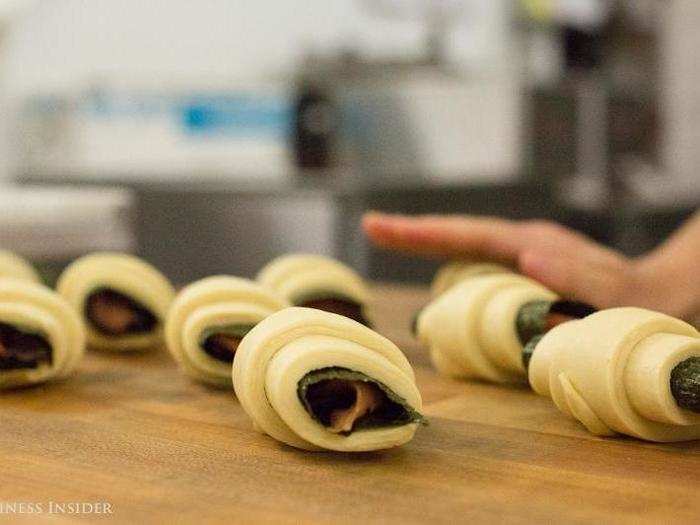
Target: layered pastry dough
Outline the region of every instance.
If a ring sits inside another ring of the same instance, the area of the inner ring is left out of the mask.
[[[138,258],[130,255],[111,253],[97,253],[80,258],[67,267],[58,280],[57,291],[83,316],[87,330],[88,345],[95,348],[121,351],[140,350],[161,344],[163,336],[163,325],[170,305],[175,295],[174,287],[156,268]]]
[[[0,278],[0,388],[9,388],[39,383],[55,378],[62,378],[72,372],[83,356],[85,344],[85,331],[79,316],[62,297],[42,285],[24,280],[5,278]]]
[[[443,374],[454,377],[471,378],[499,382],[523,381],[527,375],[522,360],[523,345],[520,340],[517,328],[517,320],[520,310],[525,304],[536,301],[555,301],[556,295],[537,283],[525,277],[511,273],[496,273],[485,275],[478,275],[460,282],[441,295],[419,313],[416,324],[417,336],[429,349],[434,366]]]
[[[239,346],[233,366],[233,385],[241,405],[260,431],[291,446],[309,450],[366,451],[398,446],[411,440],[420,421],[421,397],[415,383],[414,373],[404,354],[391,342],[365,326],[345,317],[314,309],[293,307],[278,312],[266,318],[248,333]]]
[[[368,308],[369,292],[362,278],[349,267],[335,260],[318,255],[292,254],[275,259],[266,265],[259,273],[257,277],[258,282],[282,295],[293,305],[318,309],[346,316],[369,326]]]
[[[474,276],[483,275],[509,273],[513,271],[505,266],[493,263],[468,261],[469,260],[455,260],[447,263],[441,266],[434,277],[431,286],[431,295],[433,298],[437,297],[448,290],[456,284]]]
[[[20,256],[8,251],[0,250],[0,278],[5,278],[7,277],[26,280],[39,283],[41,280],[38,274],[32,265]]]
[[[530,384],[537,393],[551,397],[561,411],[578,420],[591,432],[598,435],[624,434],[651,441],[666,442],[700,439],[700,415],[679,407],[671,392],[670,381],[672,371],[680,363],[690,358],[700,357],[700,333],[689,324],[662,314],[638,308],[617,308],[599,312],[583,319],[562,324],[546,334],[536,347],[529,368]]]
[[[227,276],[214,276],[192,283],[179,293],[171,308],[166,322],[165,333],[168,348],[185,372],[195,379],[212,384],[231,385],[231,368],[235,353],[242,338],[251,328],[271,314],[288,306],[285,300],[258,284],[245,279]]]

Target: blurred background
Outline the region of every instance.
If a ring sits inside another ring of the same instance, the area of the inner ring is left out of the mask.
[[[335,256],[375,280],[424,281],[431,276],[437,262],[414,260],[372,249],[359,230],[359,218],[368,209],[408,213],[469,213],[559,220],[631,255],[647,251],[661,240],[700,204],[700,58],[700,2],[689,0],[304,0],[149,0],[0,0],[0,246],[30,257],[50,274],[73,257],[98,248],[139,252],[180,284],[216,272],[250,276],[270,258],[288,251],[310,251]]]

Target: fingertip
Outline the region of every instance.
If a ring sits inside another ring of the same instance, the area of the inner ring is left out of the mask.
[[[371,211],[365,213],[362,217],[361,221],[361,225],[363,230],[368,233],[376,223],[379,217],[378,213]]]
[[[371,237],[381,234],[382,230],[385,229],[387,216],[384,214],[372,211],[363,215],[361,224],[364,231]]]
[[[387,224],[401,218],[403,216],[396,214],[391,214],[378,211],[371,210],[363,214],[362,220],[362,224],[365,225]]]
[[[373,210],[369,210],[363,214],[363,222],[379,220],[387,214],[385,214],[379,211]]]

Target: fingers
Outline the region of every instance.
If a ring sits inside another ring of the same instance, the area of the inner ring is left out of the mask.
[[[624,269],[625,264],[622,259],[616,262],[606,260],[595,254],[587,253],[564,253],[560,251],[528,249],[522,252],[518,261],[518,266],[521,273],[541,283],[559,294],[566,299],[588,303],[598,308],[606,308],[619,305],[626,291],[625,283],[629,280]]]
[[[517,261],[517,255],[522,247],[522,240],[517,233],[517,225],[511,221],[494,218],[481,218],[466,216],[425,216],[411,217],[396,215],[388,215],[374,212],[366,215],[363,220],[363,228],[371,240],[380,247],[416,254],[449,257],[474,257],[511,263]]]
[[[643,305],[649,302],[646,279],[641,278],[633,262],[615,251],[598,244],[586,236],[552,222],[539,220],[519,222],[487,217],[457,216],[419,216],[415,217],[369,213],[364,217],[363,226],[366,233],[375,244],[386,248],[415,254],[498,261],[518,267],[521,273],[541,283],[567,299],[588,303],[600,309],[623,305]]]

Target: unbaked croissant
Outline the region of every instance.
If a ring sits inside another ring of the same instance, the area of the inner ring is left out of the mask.
[[[638,308],[627,307],[605,310],[579,320],[562,324],[545,335],[536,345],[529,366],[529,382],[537,393],[550,397],[561,411],[580,421],[588,430],[597,435],[625,434],[647,440],[662,442],[700,439],[700,370],[700,333],[689,324],[660,313]]]
[[[257,281],[286,298],[292,305],[319,309],[343,315],[369,326],[368,302],[370,293],[362,278],[352,269],[336,260],[317,255],[292,254],[277,258],[266,265],[258,274]]]
[[[550,302],[556,300],[556,295],[537,283],[525,277],[511,273],[494,273],[486,275],[477,275],[461,281],[442,294],[419,313],[416,325],[417,336],[429,349],[434,366],[443,374],[454,377],[471,378],[499,382],[525,381],[526,373],[522,359],[523,344],[518,329],[518,317],[523,307],[531,303]]]
[[[64,377],[73,371],[83,356],[85,344],[85,334],[83,325],[78,315],[62,297],[42,285],[25,280],[6,278],[0,278],[0,388],[8,388],[41,383],[51,379]]]
[[[414,373],[404,354],[391,342],[365,326],[345,317],[315,309],[292,307],[273,314],[254,327],[245,337],[239,346],[233,366],[233,385],[241,405],[259,430],[278,440],[298,448],[311,450],[364,451],[388,448],[404,444],[412,439],[420,422],[421,397],[415,383]]]
[[[216,276],[203,279],[187,286],[177,296],[169,312],[165,329],[166,340],[168,348],[185,372],[195,379],[212,384],[231,385],[231,368],[235,354],[241,340],[251,328],[271,314],[290,305],[286,301],[260,285],[246,279],[228,276]]]
[[[5,278],[7,277],[26,280],[39,283],[41,280],[37,272],[31,264],[21,257],[9,251],[0,250],[0,278]]]
[[[486,262],[478,262],[466,260],[455,260],[444,264],[439,268],[434,277],[431,286],[431,295],[433,298],[437,297],[448,290],[453,286],[469,278],[480,275],[498,274],[505,273],[514,273],[507,267],[499,264]]]
[[[84,319],[87,330],[88,345],[95,348],[122,351],[139,350],[162,344],[163,328],[168,309],[175,295],[174,287],[157,269],[139,258],[130,255],[111,253],[97,253],[82,257],[67,267],[58,280],[57,290],[79,313]]]

